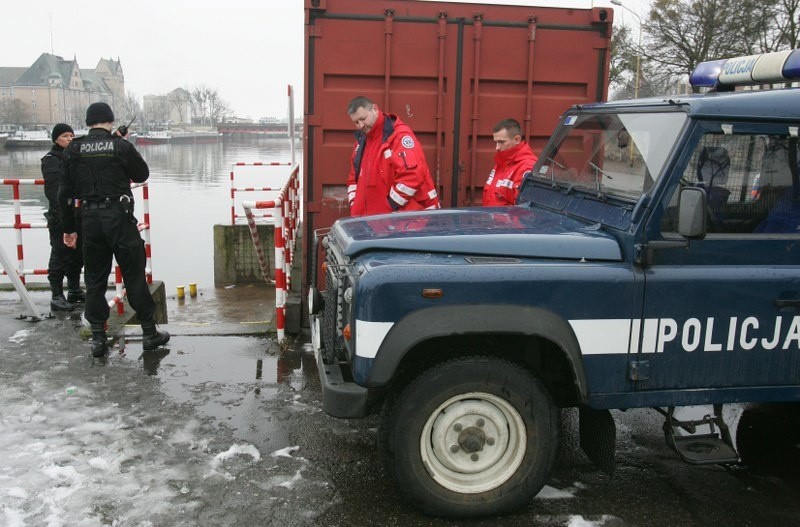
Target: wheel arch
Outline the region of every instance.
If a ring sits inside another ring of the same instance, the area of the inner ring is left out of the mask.
[[[495,355],[512,359],[539,373],[541,368],[556,370],[552,361],[561,361],[561,369],[566,369],[573,383],[573,393],[559,397],[554,392],[554,397],[562,403],[567,398],[567,404],[586,403],[588,388],[579,343],[568,321],[550,311],[534,307],[510,305],[470,305],[433,307],[415,311],[397,322],[386,335],[379,348],[372,366],[368,385],[383,386],[398,381],[398,371],[408,370],[419,371],[414,365],[422,361],[433,362],[449,358],[453,355],[441,349],[441,345],[450,342],[476,348],[476,353],[487,354],[487,349],[479,347],[491,343],[495,349]],[[565,379],[548,375],[541,379],[553,393]]]

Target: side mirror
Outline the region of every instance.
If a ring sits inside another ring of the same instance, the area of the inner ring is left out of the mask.
[[[706,236],[707,206],[707,202],[705,190],[701,188],[693,187],[686,187],[681,190],[679,200],[678,232],[682,236],[688,239],[702,239]]]

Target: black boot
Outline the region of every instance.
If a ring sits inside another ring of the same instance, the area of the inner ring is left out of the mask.
[[[142,342],[144,351],[151,351],[167,343],[170,339],[169,333],[165,331],[161,331],[156,328],[155,322],[143,322],[142,325],[143,335]]]
[[[51,290],[52,296],[50,305],[52,311],[72,311],[75,307],[70,303],[68,302],[63,293],[63,287],[62,283],[63,277],[61,280],[57,280],[50,278],[51,284]]]
[[[91,349],[93,357],[103,357],[106,353],[108,349],[107,339],[104,324],[91,324],[91,332],[92,336],[91,341]]]
[[[85,303],[85,293],[81,288],[79,279],[68,278],[67,282],[68,286],[67,301],[74,304],[77,303]]]
[[[58,295],[53,295],[50,305],[52,311],[73,311],[75,306],[68,302],[63,293]]]

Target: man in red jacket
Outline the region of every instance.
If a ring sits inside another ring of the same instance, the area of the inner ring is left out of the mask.
[[[503,119],[493,129],[493,139],[496,144],[495,164],[485,184],[482,203],[483,206],[493,206],[512,205],[516,203],[520,185],[526,175],[530,173],[538,158],[533,152],[528,144],[522,140],[520,123],[513,119]]]
[[[347,189],[351,216],[440,208],[439,199],[422,148],[411,129],[395,115],[382,112],[372,100],[362,95],[351,100],[348,106],[348,113],[356,128],[356,141],[347,182]]]

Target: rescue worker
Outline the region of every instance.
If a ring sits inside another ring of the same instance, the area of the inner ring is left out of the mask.
[[[516,203],[520,186],[525,176],[530,173],[538,158],[527,143],[522,139],[520,122],[509,118],[501,121],[493,127],[493,139],[496,145],[495,164],[485,184],[482,202],[482,206],[495,206],[512,205]]]
[[[65,149],[74,138],[74,130],[66,123],[57,123],[52,130],[51,139],[54,144],[50,151],[41,159],[41,169],[44,181],[44,190],[48,203],[48,209],[45,214],[49,233],[51,251],[48,266],[48,278],[52,295],[50,305],[52,311],[72,311],[77,303],[85,302],[85,296],[80,286],[80,276],[83,263],[81,251],[70,249],[64,244],[58,206],[58,191],[64,168],[63,160]],[[68,290],[67,297],[64,296],[63,283],[65,277],[67,278]]]
[[[412,130],[395,115],[382,112],[374,102],[365,96],[357,96],[348,103],[348,114],[357,129],[355,133],[356,141],[347,182],[347,189],[351,216],[440,208],[439,199],[422,148]]]
[[[86,302],[84,315],[91,325],[91,350],[94,357],[103,357],[108,349],[105,327],[109,314],[109,308],[105,296],[113,256],[121,269],[129,303],[136,312],[143,331],[143,347],[145,351],[153,350],[169,341],[171,335],[157,329],[154,318],[155,306],[145,278],[145,249],[133,214],[134,204],[130,187],[131,181],[139,183],[148,180],[149,168],[133,145],[116,133],[112,135],[114,116],[112,110],[107,103],[97,102],[87,107],[86,124],[90,129],[86,136],[74,140],[66,150],[64,175],[59,192],[59,204],[65,245],[75,248],[78,236],[72,208],[73,197],[81,199],[83,249],[85,266]]]

